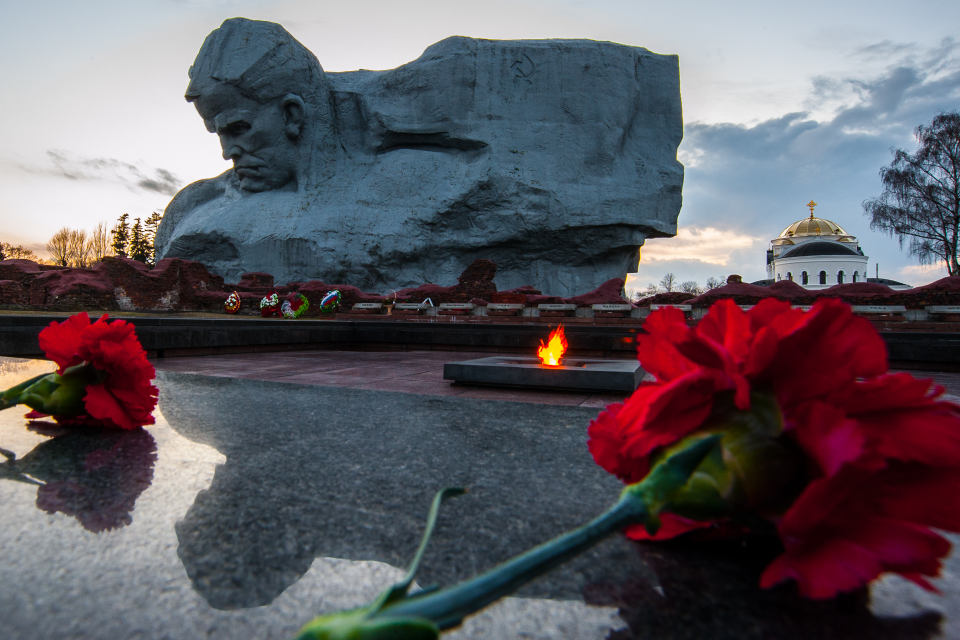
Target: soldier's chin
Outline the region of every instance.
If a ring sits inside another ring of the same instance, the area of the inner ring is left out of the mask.
[[[238,172],[237,176],[240,188],[246,192],[255,193],[273,190],[285,190],[292,187],[293,180],[290,179],[283,182],[259,175],[240,175]]]
[[[266,191],[278,188],[276,185],[272,185],[270,181],[258,176],[244,176],[238,174],[239,185],[243,191],[254,193]]]

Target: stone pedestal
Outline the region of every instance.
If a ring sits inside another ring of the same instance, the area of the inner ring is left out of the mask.
[[[469,487],[469,493],[444,504],[417,581],[425,585],[451,585],[590,519],[615,501],[623,485],[595,464],[586,448],[586,429],[598,409],[514,402],[499,402],[160,372],[157,424],[144,431],[116,433],[28,428],[19,408],[0,412],[0,501],[4,510],[0,531],[5,560],[0,565],[0,601],[4,637],[38,640],[124,638],[290,638],[315,615],[366,604],[401,577],[414,552],[433,493],[446,486]],[[633,543],[617,535],[544,576],[449,634],[453,640],[518,640],[522,638],[597,640],[744,638],[944,639],[960,637],[960,563],[956,551],[946,559],[938,596],[893,577],[832,602],[802,601],[789,586],[766,591],[757,587],[761,570],[778,551],[767,537],[728,542],[690,538],[664,543]],[[0,372],[26,377],[40,372],[20,360],[2,359]]]

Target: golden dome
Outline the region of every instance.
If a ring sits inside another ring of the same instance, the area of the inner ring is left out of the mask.
[[[840,241],[853,241],[845,230],[837,224],[832,221],[814,216],[813,209],[817,204],[812,201],[806,206],[810,207],[810,213],[809,217],[795,222],[786,228],[779,234],[778,238],[786,238],[810,236],[821,236],[825,235],[840,236],[847,236]]]

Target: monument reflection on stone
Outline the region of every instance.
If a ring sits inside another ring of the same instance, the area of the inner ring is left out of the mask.
[[[393,70],[325,74],[315,57],[279,25],[235,17],[207,37],[191,70],[186,96],[221,142],[223,154],[235,166],[219,176],[187,185],[169,204],[156,238],[157,256],[199,259],[230,281],[249,271],[269,271],[281,282],[321,279],[380,291],[429,282],[451,282],[473,259],[488,258],[500,265],[499,281],[505,289],[529,284],[555,295],[575,295],[633,269],[639,245],[647,238],[675,234],[684,172],[675,155],[682,135],[677,58],[639,48],[585,40],[496,41],[451,37],[428,48],[419,59]]]

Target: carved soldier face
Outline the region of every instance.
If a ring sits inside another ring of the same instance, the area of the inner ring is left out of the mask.
[[[224,159],[233,160],[235,173],[243,190],[253,192],[283,189],[295,189],[297,185],[298,146],[303,120],[303,101],[293,94],[262,104],[245,96],[233,86],[217,82],[195,101],[196,108],[210,131],[216,133],[220,140]]]

